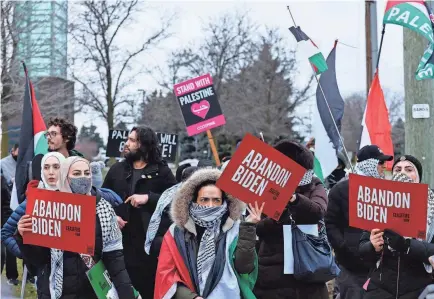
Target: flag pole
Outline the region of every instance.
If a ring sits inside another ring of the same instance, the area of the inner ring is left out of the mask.
[[[208,138],[210,144],[211,150],[213,154],[216,164],[217,167],[221,166],[221,164],[218,153],[213,137],[211,130],[206,130]]]
[[[312,69],[313,73],[314,71],[314,76],[317,82],[323,96],[329,112],[333,123],[335,128],[337,132],[344,151],[346,157],[351,168],[352,172],[354,172],[354,168],[351,162],[351,160],[347,151],[346,147],[345,147],[343,139],[340,133],[336,123],[334,119],[333,114],[330,107],[327,99],[326,98],[325,94],[317,76],[313,68]],[[336,47],[337,40],[335,41],[335,45]]]
[[[382,30],[380,43],[378,55],[377,60],[376,68],[376,72],[378,71],[380,59],[383,43],[385,32],[385,30],[386,24],[383,24],[383,26]]]
[[[352,172],[354,172],[354,168],[351,162],[351,160],[348,153],[343,141],[343,139],[337,126],[327,99],[315,71],[311,65],[312,70],[314,74],[314,76],[317,82],[323,96],[329,112],[333,123],[340,140],[343,149],[346,157],[351,168]],[[288,5],[287,8],[290,14],[295,27],[297,27],[295,21],[293,17],[290,9]],[[335,47],[336,47],[338,40],[335,40],[334,48]]]

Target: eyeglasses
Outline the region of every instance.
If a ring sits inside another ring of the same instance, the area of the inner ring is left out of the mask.
[[[59,136],[59,133],[55,131],[48,132],[48,131],[44,134],[46,138],[55,138],[58,134]]]

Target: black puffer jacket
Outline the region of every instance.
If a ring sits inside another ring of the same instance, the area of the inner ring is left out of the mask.
[[[87,268],[79,254],[65,251],[63,255],[63,290],[61,299],[90,299],[97,298],[86,275]],[[96,228],[95,253],[93,257],[96,262],[102,260],[109,273],[110,277],[116,288],[120,298],[135,298],[132,285],[128,274],[125,268],[124,258],[122,250],[118,250],[102,253],[103,245],[101,225],[98,216],[96,218]],[[49,285],[49,280],[51,269],[51,256],[49,248],[24,244],[20,235],[16,235],[16,239],[24,258],[40,269],[40,275],[38,275],[37,287],[38,299],[51,299]],[[97,202],[102,198],[97,194]]]
[[[350,271],[367,275],[371,266],[373,266],[362,261],[358,252],[360,238],[363,231],[349,226],[348,207],[349,180],[344,180],[337,183],[330,191],[328,195],[328,205],[325,220],[328,239],[334,250],[337,263]]]
[[[398,289],[398,297],[417,291],[416,293],[420,294],[426,286],[433,282],[431,274],[427,273],[423,264],[428,263],[428,258],[434,254],[434,244],[420,241],[412,239],[408,253],[402,253],[392,252],[386,245],[381,259],[381,254],[376,253],[374,248],[370,240],[370,232],[364,232],[361,237],[359,250],[362,259],[370,264],[380,259],[379,267],[374,266],[370,275],[370,280],[367,291],[372,291],[380,288],[395,297]]]
[[[3,226],[6,222],[12,213],[12,211],[10,208],[10,201],[11,197],[9,189],[7,185],[7,181],[3,175],[1,175],[1,224],[2,228]]]

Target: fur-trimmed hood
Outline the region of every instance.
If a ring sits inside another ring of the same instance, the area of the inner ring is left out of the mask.
[[[222,172],[217,169],[199,169],[193,173],[191,177],[184,182],[178,191],[171,205],[171,216],[174,223],[178,226],[186,229],[196,234],[194,222],[189,215],[189,205],[193,198],[195,190],[201,183],[211,180],[216,181],[218,180]],[[225,224],[223,230],[228,229],[232,226],[235,221],[239,220],[243,209],[245,205],[241,201],[226,193],[229,215],[228,219]]]

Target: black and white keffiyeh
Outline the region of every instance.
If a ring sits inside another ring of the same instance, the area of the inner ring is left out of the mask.
[[[310,184],[312,182],[313,174],[314,176],[314,171],[312,170],[307,170],[307,171],[302,178],[298,186],[304,186]]]
[[[434,235],[434,221],[433,223],[434,215],[434,192],[429,188],[428,187],[428,191],[427,202],[428,200],[427,209],[427,230],[425,242],[431,243],[433,239]],[[394,181],[414,183],[414,181],[406,175],[402,173],[398,173],[393,176],[392,179]],[[432,266],[428,263],[424,263],[425,268],[428,273],[432,273]]]
[[[377,168],[380,161],[377,159],[371,158],[357,163],[354,169],[354,173],[360,175],[367,176],[375,178],[384,178],[384,175],[380,175]]]
[[[151,246],[154,239],[158,230],[163,212],[168,205],[172,202],[176,193],[181,186],[181,183],[175,185],[163,192],[159,199],[155,210],[151,218],[147,232],[146,237],[145,244],[144,249],[145,247],[145,251],[149,256]]]
[[[228,210],[226,201],[224,201],[222,205],[217,207],[205,207],[192,202],[189,208],[189,214],[195,224],[206,229],[202,236],[199,247],[197,259],[197,270],[200,290],[200,294],[203,294],[207,278],[215,260],[216,243],[216,239],[219,235],[220,231],[221,220],[223,216]]]
[[[102,231],[103,243],[103,252],[108,252],[116,250],[123,250],[122,239],[122,235],[116,220],[116,215],[110,204],[105,199],[101,198],[96,207],[96,213],[100,221]],[[63,290],[63,250],[55,249],[51,249],[51,270],[49,280],[49,284],[51,299],[58,299],[61,297]],[[88,261],[93,262],[92,257],[87,255],[81,255],[84,262]],[[89,267],[91,264],[87,264]]]

